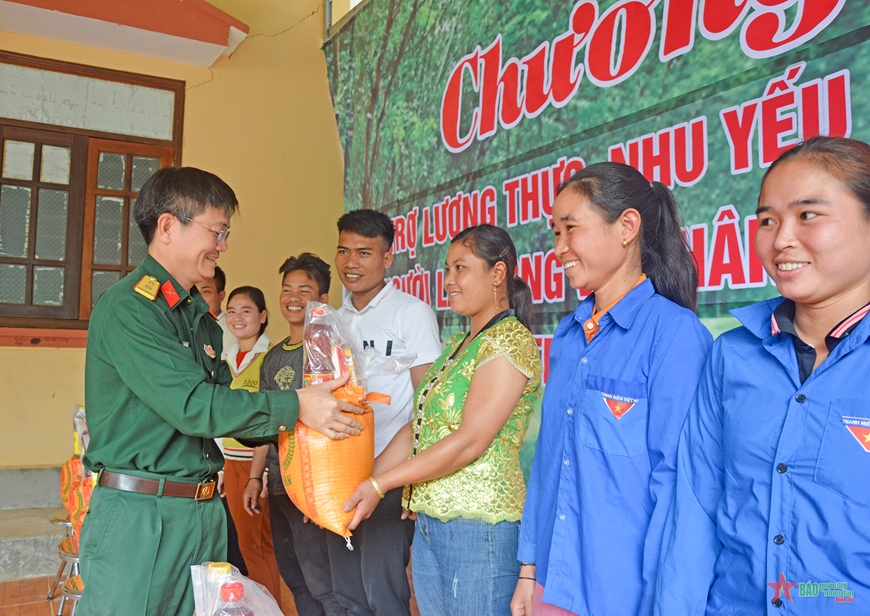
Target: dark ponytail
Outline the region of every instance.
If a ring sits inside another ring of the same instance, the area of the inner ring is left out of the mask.
[[[516,249],[508,233],[502,229],[488,224],[482,224],[464,229],[454,237],[450,244],[459,242],[471,249],[472,253],[486,263],[489,269],[493,268],[499,261],[506,264],[506,277],[509,305],[514,311],[516,317],[527,329],[531,329],[532,321],[532,301],[531,290],[525,281],[516,274],[517,263],[518,259]]]
[[[509,305],[515,312],[516,317],[526,328],[530,330],[534,320],[532,310],[533,305],[531,291],[527,283],[520,277],[516,275],[511,277],[509,268],[508,281],[508,291]]]
[[[606,221],[612,225],[626,209],[633,208],[641,214],[640,250],[642,270],[652,282],[658,294],[692,311],[696,311],[698,277],[696,265],[682,235],[677,203],[669,189],[659,182],[649,182],[637,169],[621,163],[604,162],[591,165],[573,175],[559,190],[571,189],[586,197],[601,213]]]

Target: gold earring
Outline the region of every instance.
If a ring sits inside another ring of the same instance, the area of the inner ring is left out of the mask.
[[[495,307],[496,312],[498,312],[499,307],[498,303],[497,294],[497,289],[496,285],[493,285],[494,309]]]
[[[623,240],[622,243],[622,247],[625,248],[626,248],[628,244],[627,240]]]

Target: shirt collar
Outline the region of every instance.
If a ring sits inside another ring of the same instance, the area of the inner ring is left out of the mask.
[[[269,350],[270,340],[267,333],[263,332],[258,339],[254,346],[244,357],[241,364],[237,364],[237,356],[240,349],[240,345],[238,339],[233,336],[233,340],[226,350],[226,360],[236,375],[250,364],[257,355]]]
[[[736,309],[730,311],[747,330],[762,340],[783,332],[794,333],[793,318],[794,313],[793,302],[780,296],[763,302]],[[860,309],[846,318],[833,328],[826,339],[827,346],[830,350],[846,337],[863,322],[864,318],[870,311],[870,304]],[[780,309],[781,305],[788,302],[793,306]],[[790,327],[789,331],[783,327]],[[788,316],[788,324],[785,323]]]
[[[656,293],[651,281],[647,279],[632,289],[612,308],[606,313],[620,326],[625,329],[630,328],[634,318],[644,303]],[[593,293],[585,299],[575,311],[574,319],[582,325],[591,315],[594,307],[595,298]]]
[[[763,341],[771,335],[771,318],[772,314],[778,305],[784,301],[784,297],[777,297],[766,301],[735,309],[729,311],[747,330]]]
[[[858,326],[870,310],[870,303],[854,312],[832,328],[826,336],[825,340],[828,351],[832,351],[836,346]],[[771,318],[771,335],[776,335],[780,333],[787,333],[799,339],[794,325],[795,311],[795,305],[794,301],[786,299],[774,309]]]
[[[257,354],[265,352],[269,350],[270,344],[270,339],[267,333],[263,332],[265,333],[261,334],[251,352]]]
[[[396,289],[391,280],[387,279],[384,288],[364,307],[360,310],[356,309],[353,303],[352,296],[350,293],[346,295],[343,301],[343,306],[354,313],[362,313],[370,309],[374,309],[386,297],[396,290]]]
[[[189,298],[192,302],[200,297],[198,289],[194,286],[190,292],[184,288],[168,272],[160,263],[149,254],[146,254],[141,266],[145,273],[152,276],[157,279],[161,286],[168,282],[174,290],[180,300],[173,304],[167,300],[170,305],[171,309],[186,303]],[[162,287],[161,295],[165,294]],[[203,304],[206,301],[202,299]]]

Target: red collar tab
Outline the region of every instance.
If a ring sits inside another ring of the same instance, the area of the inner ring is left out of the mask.
[[[781,333],[781,331],[776,320],[775,314],[771,314],[771,334],[774,335]]]
[[[166,280],[160,287],[161,292],[170,308],[174,308],[181,300],[170,280]]]

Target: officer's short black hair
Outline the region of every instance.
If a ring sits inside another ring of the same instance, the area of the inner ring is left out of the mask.
[[[159,170],[146,181],[139,194],[134,209],[134,218],[145,240],[146,244],[150,245],[155,233],[158,219],[162,213],[169,213],[177,217],[181,223],[187,225],[192,218],[212,207],[222,210],[231,217],[238,209],[238,201],[232,189],[216,175],[193,167],[168,167]]]
[[[225,290],[226,284],[226,276],[222,269],[218,266],[215,266],[215,273],[213,278],[215,282],[216,292],[219,294]]]
[[[386,250],[390,250],[393,244],[395,233],[394,225],[391,219],[384,213],[376,210],[362,209],[349,212],[340,217],[337,224],[339,233],[344,232],[351,232],[367,238],[381,237],[386,242]]]
[[[331,281],[331,277],[330,266],[316,255],[309,252],[303,252],[298,257],[292,256],[286,260],[279,269],[283,281],[286,275],[294,271],[303,271],[318,284],[318,296],[329,292]]]

